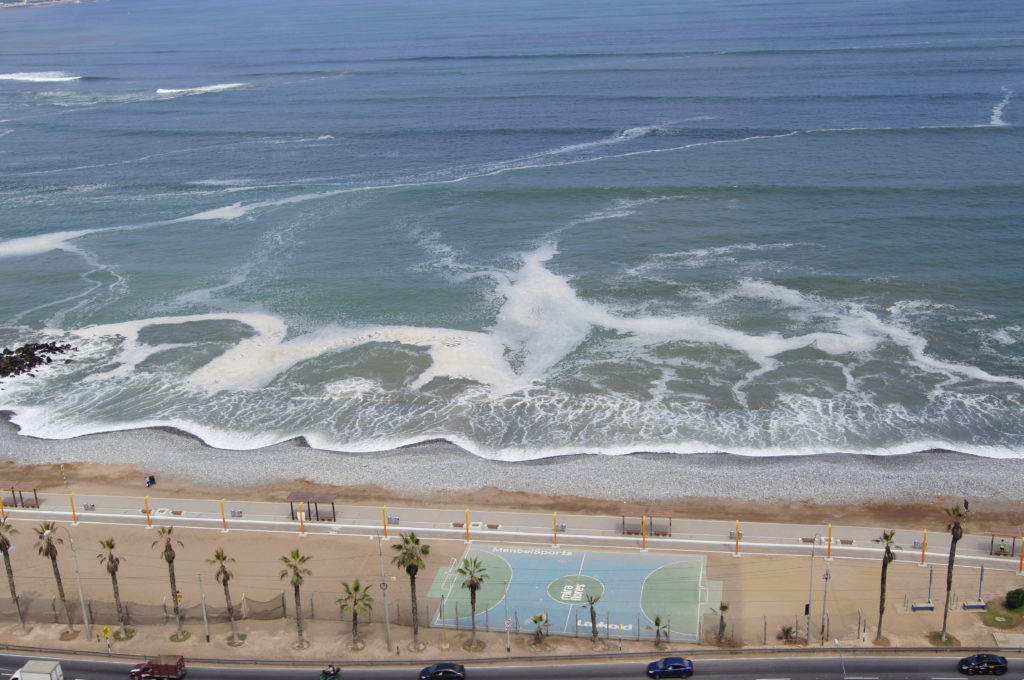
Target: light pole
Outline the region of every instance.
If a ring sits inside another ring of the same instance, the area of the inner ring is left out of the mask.
[[[382,549],[383,537],[379,537],[378,546],[380,573],[380,586],[383,598],[384,608],[384,617],[386,640],[387,649],[390,650],[392,643],[389,618],[388,599],[387,594],[388,584],[385,578]]]
[[[813,582],[814,564],[815,548],[821,533],[815,533],[812,543],[810,566],[808,592],[808,599],[806,615],[807,641],[808,647],[811,644],[812,632],[813,592]]]
[[[823,579],[824,581],[823,608],[820,635],[822,647],[824,645],[826,633],[826,623],[828,615],[828,599],[827,601],[829,581],[831,577],[830,571],[827,567]]]
[[[79,564],[74,541],[67,527],[61,526],[57,526],[55,529],[44,532],[44,536],[54,532],[58,529],[62,529],[67,533],[75,567],[77,585],[79,596],[83,620],[86,627],[87,636],[90,640],[92,636],[91,629],[91,623],[85,603],[81,580]]]

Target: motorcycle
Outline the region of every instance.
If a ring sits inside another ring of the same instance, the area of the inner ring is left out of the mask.
[[[319,680],[341,680],[340,669],[332,666],[320,672]]]

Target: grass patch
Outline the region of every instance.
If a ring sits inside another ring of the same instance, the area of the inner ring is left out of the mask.
[[[135,629],[128,627],[126,627],[124,636],[122,636],[119,630],[112,633],[114,640],[120,641],[124,641],[133,639],[136,633]]]
[[[176,633],[172,634],[169,639],[173,642],[179,643],[187,641],[191,636],[191,632],[187,630],[183,630],[180,636]]]
[[[933,631],[928,633],[927,637],[930,644],[939,647],[956,647],[960,646],[960,641],[954,636],[947,632],[946,641],[942,640],[940,631]]]
[[[1004,629],[1014,628],[1020,620],[1020,615],[1011,611],[1006,609],[1001,602],[997,601],[988,602],[988,610],[979,613],[983,623],[987,626],[995,628]]]
[[[240,632],[235,638],[230,635],[226,638],[228,645],[234,647],[239,647],[243,645],[248,635]]]

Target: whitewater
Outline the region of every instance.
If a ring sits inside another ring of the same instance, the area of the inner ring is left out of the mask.
[[[76,346],[72,361],[0,381],[0,407],[12,424],[0,434],[16,458],[110,459],[152,466],[171,462],[133,449],[162,446],[210,478],[239,455],[263,461],[253,475],[279,473],[299,441],[312,478],[336,482],[361,461],[387,463],[389,481],[503,479],[504,488],[534,484],[543,461],[633,480],[699,469],[702,481],[743,464],[751,494],[808,493],[793,475],[822,475],[832,460],[882,495],[867,460],[885,460],[899,479],[924,479],[935,463],[965,473],[964,492],[991,491],[1024,457],[1024,323],[1019,160],[1024,20],[1007,19],[998,2],[954,2],[919,13],[903,7],[880,18],[868,0],[830,7],[810,29],[817,5],[647,2],[632,8],[607,0],[578,6],[573,18],[540,3],[498,7],[443,0],[433,11],[409,1],[386,13],[249,5],[231,0],[215,7],[157,1],[142,16],[114,1],[27,8],[0,26],[6,57],[0,87],[0,347],[49,339]],[[162,427],[194,436],[173,444]]]

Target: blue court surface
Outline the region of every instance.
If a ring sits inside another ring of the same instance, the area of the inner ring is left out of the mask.
[[[430,623],[433,627],[469,628],[471,609],[468,589],[462,587],[463,577],[455,572],[464,559],[480,559],[487,577],[477,595],[476,625],[478,629],[523,631],[532,632],[536,625],[530,621],[536,615],[546,615],[549,634],[590,636],[591,616],[587,595],[598,598],[595,605],[598,632],[601,636],[648,639],[655,638],[655,619],[660,619],[663,637],[667,631],[673,640],[699,641],[701,617],[721,601],[721,583],[707,581],[704,555],[547,547],[471,544],[458,562],[439,570],[427,596],[442,600]]]

